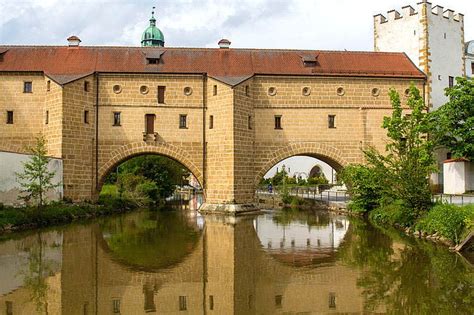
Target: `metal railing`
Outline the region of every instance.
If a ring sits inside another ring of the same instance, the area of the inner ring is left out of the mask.
[[[463,195],[444,194],[440,194],[433,196],[433,202],[439,202],[457,205],[474,204],[474,195]]]
[[[307,199],[309,199],[330,202],[345,202],[350,199],[349,195],[347,191],[329,190],[336,185],[319,185],[321,186],[307,187],[287,187],[286,190],[289,195]],[[257,191],[257,196],[276,196],[281,195],[284,190],[284,187],[276,187],[269,191],[267,187],[260,187]]]

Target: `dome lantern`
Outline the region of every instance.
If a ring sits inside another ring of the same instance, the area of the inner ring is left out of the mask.
[[[153,7],[152,15],[150,19],[150,24],[148,28],[143,32],[141,42],[141,46],[144,47],[164,47],[164,38],[163,34],[160,29],[159,30],[156,26],[156,20],[154,16],[154,13],[155,7]]]

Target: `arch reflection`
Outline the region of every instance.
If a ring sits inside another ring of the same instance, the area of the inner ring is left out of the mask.
[[[106,220],[97,224],[71,226],[61,231],[43,232],[0,243],[0,313],[27,314],[45,313],[52,314],[180,314],[185,311],[196,314],[355,313],[395,313],[403,309],[413,313],[428,313],[440,309],[446,313],[454,310],[462,313],[472,309],[472,303],[464,301],[473,295],[473,271],[465,266],[448,251],[431,245],[387,235],[361,221],[349,221],[344,217],[325,214],[310,216],[299,213],[234,218],[206,215],[204,226],[196,213],[188,210],[184,213],[174,213],[171,220],[163,219],[169,214],[134,214]],[[171,253],[165,242],[176,243],[177,253]],[[160,226],[157,222],[169,222]],[[155,257],[161,255],[169,259]]]

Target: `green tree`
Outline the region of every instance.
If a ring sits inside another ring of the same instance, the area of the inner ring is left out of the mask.
[[[277,171],[275,175],[272,177],[271,182],[274,186],[277,186],[282,185],[287,182],[288,177],[288,173],[286,170],[285,166],[283,165],[281,169]]]
[[[189,176],[189,171],[179,163],[166,157],[153,155],[144,155],[131,159],[119,166],[119,170],[120,174],[132,174],[142,176],[157,185],[157,191],[152,193],[160,197],[165,198],[172,195],[177,185],[185,184],[185,178]]]
[[[460,78],[456,78],[457,82],[454,87],[446,89],[446,94],[449,98],[449,101],[434,112],[430,113],[431,127],[431,135],[436,143],[449,149],[455,158],[459,158],[463,157],[474,161],[474,82],[472,79]]]
[[[391,117],[384,117],[383,128],[387,130],[388,141],[384,154],[378,152],[373,146],[363,151],[367,161],[367,166],[359,166],[347,168],[343,173],[343,179],[355,195],[355,205],[359,208],[367,207],[366,212],[381,206],[387,205],[397,202],[408,209],[413,218],[419,217],[422,212],[428,210],[431,204],[431,193],[428,180],[431,173],[435,171],[433,155],[434,142],[427,137],[430,126],[429,119],[424,102],[419,90],[412,84],[409,90],[409,95],[407,103],[411,113],[405,115],[402,108],[399,94],[393,88],[389,93],[393,110]]]
[[[380,205],[382,187],[376,173],[373,168],[365,165],[350,165],[345,167],[341,173],[341,178],[346,185],[351,197],[351,202],[349,206],[352,211],[359,212],[368,212],[376,208]]]
[[[427,134],[430,128],[427,111],[422,97],[419,90],[412,83],[407,103],[412,113],[404,115],[398,92],[392,89],[389,93],[393,109],[391,117],[384,117],[383,128],[387,129],[388,142],[385,154],[380,153],[372,147],[364,151],[369,166],[380,182],[381,188],[382,201],[392,202],[400,200],[418,216],[421,211],[428,210],[431,204],[431,193],[428,180],[431,173],[435,171],[433,155],[434,142],[427,138]]]
[[[34,146],[28,148],[31,154],[29,161],[23,163],[23,173],[15,173],[18,181],[20,185],[22,194],[19,198],[24,200],[27,202],[34,202],[39,210],[45,203],[45,194],[51,189],[57,188],[60,184],[53,183],[53,179],[55,175],[55,172],[48,169],[50,158],[46,156],[47,152],[46,145],[46,141],[43,135],[41,134],[36,137],[36,142]]]

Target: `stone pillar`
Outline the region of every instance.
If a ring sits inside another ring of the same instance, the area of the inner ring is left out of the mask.
[[[254,149],[254,130],[249,125],[249,116],[253,118],[253,104],[245,82],[235,87],[230,86],[209,78],[207,89],[207,103],[206,120],[210,122],[210,116],[214,116],[212,129],[207,122],[206,131],[206,200],[200,209],[201,212],[216,212],[233,214],[258,210],[254,204],[254,189],[253,185],[254,171],[253,163]]]

